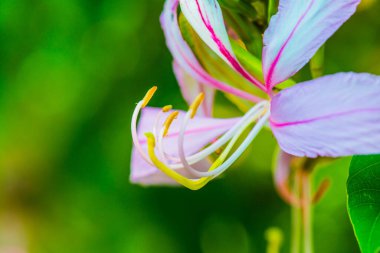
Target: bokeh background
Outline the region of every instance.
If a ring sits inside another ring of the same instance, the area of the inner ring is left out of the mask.
[[[151,104],[157,106],[172,104],[181,109],[186,108],[171,70],[171,57],[166,47],[158,20],[164,0],[0,0],[0,253],[91,253],[113,252],[128,253],[175,252],[235,253],[265,252],[266,244],[264,233],[270,227],[279,227],[283,232],[285,241],[282,252],[289,252],[290,210],[277,195],[273,187],[271,165],[275,140],[269,132],[263,132],[251,148],[225,176],[197,192],[179,188],[146,188],[129,184],[129,167],[131,147],[130,118],[135,104],[154,83],[160,88]],[[353,71],[380,74],[380,1],[365,0],[355,15],[326,44],[326,72]],[[315,209],[315,252],[359,252],[346,210],[346,195],[345,186],[350,158],[344,158],[317,170],[316,182],[328,176],[332,181],[332,187]],[[295,78],[302,80],[309,78],[308,70],[304,70]],[[217,108],[226,107],[221,103]]]

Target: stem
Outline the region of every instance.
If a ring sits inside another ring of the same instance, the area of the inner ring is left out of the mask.
[[[301,232],[301,214],[300,209],[296,204],[292,204],[291,207],[291,253],[298,253],[300,252]],[[295,173],[295,176],[293,188],[293,194],[298,197],[300,194],[300,178],[298,177],[298,173]]]
[[[303,230],[304,249],[304,253],[313,253],[313,244],[312,221],[312,205],[311,186],[310,182],[311,178],[311,176],[307,171],[303,171],[301,172],[302,178],[302,202],[301,207]]]

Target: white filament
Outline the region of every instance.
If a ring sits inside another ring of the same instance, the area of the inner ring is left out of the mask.
[[[240,146],[237,149],[222,165],[207,173],[211,176],[216,177],[222,173],[230,167],[242,154],[248,147],[260,131],[264,126],[268,120],[271,112],[267,112],[257,123]]]
[[[256,114],[264,108],[267,103],[266,101],[263,101],[254,106],[229,130],[216,141],[209,146],[197,153],[186,158],[186,159],[189,164],[193,164],[198,162],[207,157],[213,153],[218,149],[227,143],[239,130],[243,126],[249,122],[251,123],[256,117]],[[187,122],[184,121],[180,129],[179,142],[184,142],[185,130],[187,126]],[[182,143],[179,149],[180,150],[184,148]]]
[[[163,143],[162,144],[164,132],[164,128],[163,126],[159,126],[161,121],[162,116],[167,112],[161,110],[157,115],[153,126],[153,131],[157,144],[157,146],[156,146],[161,159],[165,163],[172,159],[168,154],[164,152]]]
[[[139,153],[147,163],[153,166],[154,166],[147,154],[144,152],[142,147],[139,141],[137,131],[137,120],[138,116],[143,104],[143,101],[140,101],[136,106],[132,116],[131,126],[132,138],[134,144],[136,148]]]
[[[184,122],[181,127],[180,134],[178,141],[178,147],[180,159],[185,169],[195,176],[200,177],[205,177],[210,176],[210,172],[202,172],[192,167],[191,167],[186,158],[184,146],[184,133],[190,117],[186,117]],[[242,134],[246,128],[255,121],[257,120],[262,113],[262,111],[258,111],[254,114],[253,118],[248,119],[244,124],[240,125],[234,133],[234,135],[231,141],[233,143],[237,141],[237,140]]]

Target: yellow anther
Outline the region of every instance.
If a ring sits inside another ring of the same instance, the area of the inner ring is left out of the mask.
[[[168,117],[164,123],[164,130],[163,135],[164,137],[167,136],[169,129],[173,121],[178,117],[179,113],[178,111],[175,111],[171,113]]]
[[[195,118],[194,117],[200,105],[203,101],[205,97],[204,93],[203,92],[199,94],[194,101],[190,106],[189,110],[191,111],[191,118]]]
[[[143,101],[142,105],[142,109],[143,107],[144,109],[149,102],[153,96],[157,89],[157,86],[153,86],[152,88],[148,90],[148,91],[144,97],[142,101]]]
[[[164,112],[168,112],[172,109],[172,105],[167,105],[163,107],[162,110]]]
[[[163,163],[159,160],[155,154],[155,138],[153,134],[151,133],[145,133],[146,139],[147,137],[148,153],[150,158],[153,164],[160,170],[168,176],[177,182],[188,188],[192,190],[198,190],[207,184],[212,178],[213,177],[206,177],[198,179],[189,179],[185,177],[168,167]]]

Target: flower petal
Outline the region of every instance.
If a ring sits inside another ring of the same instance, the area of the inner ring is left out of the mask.
[[[246,92],[233,87],[212,77],[205,71],[196,58],[192,51],[183,38],[179,27],[178,20],[177,9],[179,4],[179,0],[167,0],[165,4],[163,12],[160,19],[161,23],[166,39],[167,45],[176,62],[180,65],[183,70],[185,71],[200,83],[201,83],[214,88],[237,96],[250,101],[257,102],[262,100]]]
[[[230,129],[240,118],[224,119],[217,119],[197,116],[190,121],[186,131],[185,142],[185,152],[187,156],[195,153],[205,146]],[[157,169],[146,162],[137,151],[136,148],[133,147],[131,163],[131,173],[130,180],[133,182],[147,185],[158,184],[177,184],[172,180],[170,179]],[[162,109],[148,107],[142,110],[142,113],[138,128],[138,134],[139,142],[144,150],[147,151],[146,139],[144,133],[153,131],[153,127],[157,115]],[[164,139],[163,143],[165,151],[170,155],[178,157],[178,152],[177,143],[180,126],[186,112],[181,111],[178,117],[173,123],[169,131],[168,136]],[[204,171],[209,168],[210,164],[206,159],[197,164],[198,168]],[[165,119],[164,117],[160,122],[159,126],[162,126]]]
[[[263,64],[263,70],[266,83],[268,90],[277,84],[288,79],[304,66],[324,43],[355,11],[360,0],[305,0],[301,1],[293,0],[281,0],[278,13],[272,17],[270,24],[264,35]]]
[[[205,98],[203,102],[200,107],[200,110],[198,111],[198,115],[203,116],[212,116],[212,112],[215,92],[213,88],[204,85],[200,83],[187,73],[175,62],[173,62],[173,69],[181,90],[183,96],[187,103],[191,105],[195,98],[202,92],[205,94]]]
[[[367,154],[380,153],[380,77],[368,74],[343,73],[327,76],[311,81],[302,83],[281,92],[272,99],[271,106],[271,127],[282,149],[291,155],[311,157],[324,156],[334,157],[358,154]]]
[[[222,12],[217,0],[180,0],[181,9],[188,21],[203,41],[230,66],[249,81],[261,89],[262,89],[262,84],[245,70],[239,62],[233,52],[232,48],[224,22]]]

